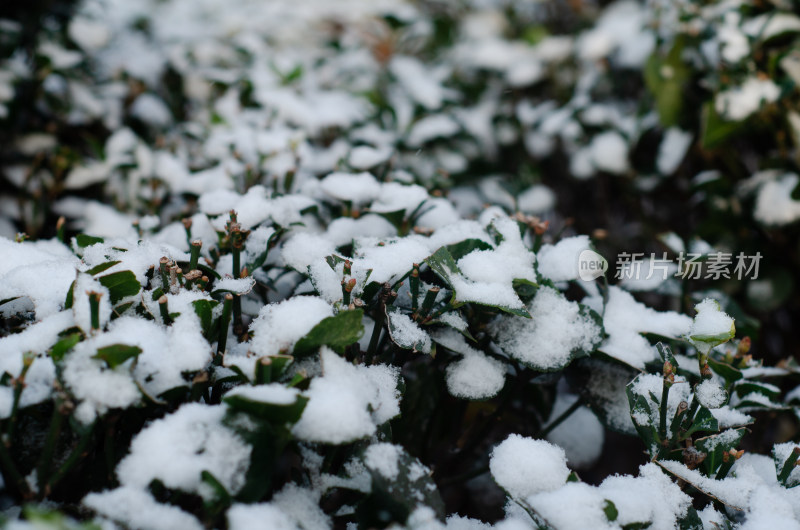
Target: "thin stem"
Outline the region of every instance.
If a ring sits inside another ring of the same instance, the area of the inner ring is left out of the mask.
[[[96,292],[87,292],[89,299],[91,322],[91,327],[93,331],[98,331],[100,327],[99,305],[101,294]]]
[[[785,486],[788,479],[795,467],[799,456],[800,458],[800,447],[795,447],[789,455],[785,461],[778,476],[778,481]]]
[[[96,420],[88,427],[79,440],[77,445],[70,454],[54,475],[50,477],[45,488],[50,491],[62,480],[82,456],[94,431]]]
[[[669,392],[671,384],[666,377],[663,380],[662,389],[662,393],[660,405],[660,412],[659,435],[662,442],[667,439],[667,422],[668,402]]]
[[[46,489],[46,478],[50,472],[52,456],[55,449],[55,445],[60,435],[62,429],[64,416],[62,409],[62,401],[58,398],[54,403],[54,409],[51,419],[50,428],[45,443],[37,468],[37,482],[40,498],[44,498],[48,496],[50,492]]]
[[[165,325],[171,325],[171,319],[169,315],[168,303],[168,299],[166,295],[162,295],[158,301],[160,314]]]
[[[226,349],[227,338],[228,334],[228,329],[230,325],[233,302],[234,298],[232,294],[229,293],[225,295],[223,310],[221,317],[218,340],[217,352],[213,363],[218,366],[222,366],[222,359]]]
[[[568,418],[569,416],[577,410],[584,404],[578,398],[570,407],[544,428],[540,431],[539,435],[540,439],[545,437]]]
[[[29,352],[28,352],[23,355],[23,366],[19,376],[14,379],[13,398],[11,412],[9,417],[9,421],[6,434],[9,445],[13,437],[17,419],[17,414],[22,393],[25,387],[25,377],[33,362],[35,356]]]
[[[24,478],[18,470],[9,452],[10,439],[7,436],[0,440],[0,466],[2,466],[4,478],[6,477],[11,479],[6,481],[6,484],[14,484],[20,496],[24,499],[28,499],[32,497],[32,493],[27,483]]]
[[[198,265],[199,257],[202,245],[202,241],[198,239],[191,242],[190,249],[190,256],[189,271],[196,270]]]

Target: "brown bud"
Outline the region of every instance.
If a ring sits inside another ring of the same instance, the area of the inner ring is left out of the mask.
[[[745,355],[750,352],[751,346],[751,340],[749,336],[745,336],[739,343],[737,347],[736,357],[741,357]]]

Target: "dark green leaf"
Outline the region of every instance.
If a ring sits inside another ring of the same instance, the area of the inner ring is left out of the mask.
[[[679,530],[702,530],[705,528],[701,519],[698,514],[696,510],[693,506],[689,506],[688,512],[683,518],[679,520]],[[720,530],[724,530],[721,527]]]
[[[63,359],[64,355],[76,345],[82,338],[82,334],[78,333],[72,333],[62,338],[52,346],[49,353],[54,362],[57,362]]]
[[[223,484],[210,472],[205,470],[201,472],[201,478],[202,482],[209,486],[213,493],[212,499],[204,499],[204,506],[207,511],[214,515],[221,513],[232,504],[232,500],[231,496]]]
[[[74,300],[74,290],[76,282],[74,280],[70,286],[67,293],[64,305],[65,309],[69,309],[72,308]]]
[[[87,274],[94,275],[98,274],[112,267],[121,261],[112,261],[110,262],[106,262],[98,265],[87,271]]]
[[[726,384],[730,384],[741,379],[743,376],[742,372],[738,369],[727,363],[717,360],[712,357],[708,357],[708,363],[714,372],[721,376],[725,379]]]
[[[702,131],[701,141],[704,149],[713,149],[722,145],[733,135],[737,133],[742,127],[742,122],[726,121],[720,117],[715,108],[712,100],[703,105],[701,113]]]
[[[407,453],[404,448],[400,448],[397,460],[398,472],[394,478],[387,478],[378,471],[368,468],[372,478],[371,492],[357,507],[356,515],[360,528],[381,528],[392,522],[404,524],[410,513],[421,503],[433,509],[437,517],[444,519],[445,507],[431,474],[418,472],[423,466],[418,460]]]
[[[412,344],[401,343],[396,339],[399,332],[395,324],[396,321],[391,318],[391,314],[403,314],[404,310],[395,306],[386,306],[387,316],[387,321],[390,338],[394,344],[403,349],[407,349],[416,352],[424,350],[426,342],[423,338]],[[430,345],[429,340],[427,345]]]
[[[296,343],[293,354],[298,357],[314,352],[321,346],[326,345],[339,352],[343,351],[345,347],[356,342],[363,336],[364,330],[362,320],[364,312],[360,309],[342,311],[331,317],[327,317],[314,326],[310,332]]]
[[[109,290],[111,302],[113,304],[126,297],[138,294],[141,289],[141,286],[132,271],[126,271],[117,272],[98,278],[98,281]]]
[[[571,364],[566,372],[567,378],[573,388],[577,389],[583,399],[606,427],[614,431],[629,435],[636,435],[635,428],[630,419],[630,410],[628,400],[626,396],[626,386],[636,377],[639,372],[627,365],[596,352],[591,358],[581,358]]]
[[[723,457],[724,453],[733,449],[737,448],[746,430],[744,427],[737,429],[732,429],[716,434],[695,440],[694,445],[700,451],[707,455],[702,464],[707,475],[712,476],[716,473],[723,461]]]
[[[456,261],[476,250],[491,250],[493,247],[488,243],[479,239],[472,238],[453,244],[445,246],[455,261]]]
[[[142,351],[140,347],[121,344],[115,344],[97,349],[97,353],[92,357],[105,361],[108,366],[113,369],[124,363],[129,359],[133,358],[139,355]]]
[[[446,247],[441,247],[433,254],[425,260],[429,266],[453,291],[454,300],[450,302],[455,308],[464,303],[473,303],[502,310],[502,311],[523,317],[530,318],[530,314],[524,306],[519,308],[506,306],[487,304],[466,298],[461,298],[458,293],[454,288],[454,277],[460,274],[460,271],[455,260]]]
[[[97,243],[104,243],[104,238],[100,237],[89,236],[84,234],[79,234],[75,237],[78,247],[83,248],[93,245]]]
[[[698,410],[694,418],[690,427],[685,435],[687,437],[695,432],[704,431],[708,431],[715,432],[719,431],[719,424],[717,420],[713,415],[709,409],[701,405]]]
[[[619,514],[617,509],[615,505],[612,501],[605,500],[603,510],[609,522],[617,521],[616,520]]]
[[[279,425],[296,423],[299,419],[309,399],[298,394],[295,402],[290,404],[279,404],[261,401],[252,398],[234,394],[226,396],[223,399],[228,406],[235,410],[246,412],[255,417],[267,420]]]

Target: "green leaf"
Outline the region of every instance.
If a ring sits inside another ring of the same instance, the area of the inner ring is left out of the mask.
[[[708,357],[708,363],[713,371],[724,378],[727,385],[729,385],[736,381],[742,379],[743,375],[740,370],[727,363],[717,360],[712,357]]]
[[[663,363],[669,362],[672,366],[675,372],[678,368],[678,363],[674,356],[670,347],[666,344],[662,342],[657,342],[656,347]]]
[[[100,237],[89,236],[84,234],[79,234],[75,237],[78,247],[83,248],[99,243],[104,243],[104,238]]]
[[[267,420],[278,425],[289,424],[294,424],[299,420],[309,399],[301,395],[297,396],[295,402],[289,404],[273,403],[259,400],[241,395],[234,394],[225,396],[223,400],[228,406],[235,410],[248,413],[255,417]]]
[[[105,361],[108,366],[113,369],[124,363],[129,359],[133,358],[139,355],[142,351],[140,347],[121,344],[114,344],[102,348],[98,348],[96,355],[92,357],[98,359]]]
[[[396,339],[397,335],[402,330],[398,330],[395,323],[396,321],[391,318],[391,314],[404,314],[404,310],[395,306],[386,306],[387,317],[387,321],[390,337],[394,344],[403,349],[411,350],[414,352],[424,351],[426,342],[423,338],[412,344],[407,344],[401,343]],[[430,347],[430,342],[428,342],[428,347]]]
[[[370,213],[374,213],[382,217],[391,223],[396,229],[400,230],[402,227],[406,212],[404,208],[400,210],[388,212],[378,212],[370,211]]]
[[[101,527],[93,522],[78,522],[68,517],[64,514],[58,511],[35,505],[29,504],[22,507],[22,514],[25,520],[29,522],[31,528],[58,530],[100,530]]]
[[[619,513],[615,505],[612,501],[605,499],[603,510],[609,522],[613,522],[617,520]]]
[[[446,247],[454,260],[456,261],[476,250],[492,250],[493,247],[488,243],[480,239],[470,238],[454,244],[448,245]]]
[[[397,467],[398,471],[396,476],[388,478],[381,473],[366,466],[372,478],[371,492],[361,501],[356,510],[356,517],[360,528],[382,528],[393,522],[404,524],[410,514],[421,502],[432,509],[438,518],[445,519],[445,507],[432,476],[428,473],[419,472],[426,469],[421,462],[407,453],[404,448],[398,447]]]
[[[64,306],[65,309],[69,309],[72,308],[74,301],[74,289],[77,281],[73,281],[71,284],[66,296]]]
[[[683,437],[687,437],[696,432],[703,431],[708,431],[715,432],[719,431],[719,424],[717,420],[713,415],[709,409],[701,405],[698,410],[694,418],[690,427]]]
[[[683,518],[679,520],[679,530],[702,530],[705,528],[703,524],[702,520],[699,516],[696,510],[693,506],[689,506],[687,513]],[[726,527],[726,529],[730,527]]]
[[[707,475],[714,476],[722,463],[724,453],[733,449],[737,448],[746,431],[744,427],[740,428],[726,430],[721,433],[712,435],[695,440],[694,445],[700,451],[707,455],[702,464]]]
[[[749,394],[756,393],[766,396],[768,399],[773,400],[779,399],[781,392],[779,388],[767,383],[750,380],[746,380],[739,383],[735,386],[735,392],[739,398],[743,398]]]
[[[15,296],[13,297],[1,300],[0,301],[0,305],[3,305],[7,303],[17,299],[21,297],[19,296]]]
[[[268,237],[265,249],[252,260],[245,265],[251,274],[265,263],[270,251],[278,237],[284,233],[284,230],[277,230]]]
[[[670,127],[678,124],[683,111],[684,93],[684,88],[690,77],[690,71],[682,57],[685,40],[679,37],[665,57],[660,56],[658,52],[654,53],[647,61],[643,72],[646,85],[655,98],[661,124],[665,127]]]
[[[82,338],[82,333],[72,333],[62,338],[51,347],[49,353],[54,362],[57,362],[63,359],[64,355],[76,345]]]
[[[297,342],[293,352],[294,356],[300,356],[315,352],[321,346],[326,345],[339,352],[343,351],[345,347],[356,342],[363,336],[364,330],[362,321],[364,312],[360,309],[354,309],[340,312],[332,317],[328,317],[319,322],[308,334]]]
[[[203,470],[201,473],[201,481],[210,487],[214,495],[211,499],[204,499],[204,508],[209,512],[215,515],[221,513],[232,504],[232,499],[230,494],[222,483],[209,471]]]
[[[571,387],[578,389],[583,400],[587,403],[603,424],[611,430],[628,435],[636,435],[635,425],[625,419],[630,417],[630,408],[629,401],[626,395],[626,385],[636,377],[639,372],[628,365],[596,352],[592,357],[578,359],[567,368],[566,375]]]
[[[106,262],[98,265],[87,271],[87,274],[91,275],[95,275],[100,273],[108,269],[121,262],[122,261],[112,261],[110,262]]]
[[[645,444],[647,449],[652,455],[656,454],[658,439],[659,441],[657,420],[655,420],[649,401],[646,397],[640,394],[635,394],[632,390],[639,376],[626,386],[626,390],[633,423],[639,436]]]
[[[730,137],[739,132],[742,127],[742,122],[724,120],[716,111],[713,100],[703,104],[701,112],[701,144],[704,149],[713,149],[718,147],[725,143]]]
[[[111,302],[113,304],[126,297],[138,294],[141,289],[141,285],[136,278],[132,271],[125,271],[117,272],[98,278],[98,281],[109,290]]]
[[[441,247],[433,254],[425,260],[429,266],[453,291],[453,299],[450,304],[457,307],[465,303],[473,303],[488,307],[493,307],[502,311],[522,317],[531,318],[531,316],[525,307],[513,307],[498,305],[488,304],[464,297],[460,297],[458,291],[453,287],[455,277],[461,273],[454,258],[446,247]]]

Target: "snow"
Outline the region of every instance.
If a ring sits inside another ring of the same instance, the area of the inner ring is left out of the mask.
[[[422,62],[413,57],[401,55],[395,55],[389,65],[389,70],[400,82],[402,86],[414,100],[430,111],[440,108],[445,97],[445,91]]]
[[[697,313],[688,332],[689,338],[702,354],[707,354],[711,348],[732,338],[735,332],[734,320],[720,309],[719,303],[715,299],[707,298],[695,306]]]
[[[566,457],[563,449],[542,440],[536,440],[515,434],[512,434],[492,450],[490,462],[490,471],[496,482],[513,498],[522,499],[538,493],[556,490],[565,484],[570,472],[566,465]]]
[[[329,303],[319,297],[305,296],[297,296],[276,304],[269,304],[262,307],[257,317],[251,324],[249,329],[254,335],[250,342],[250,348],[258,357],[286,352],[290,352],[296,342],[308,334],[315,325],[325,318],[333,316],[333,310]]]
[[[547,434],[547,441],[564,449],[570,467],[576,469],[590,469],[596,462],[602,453],[604,440],[604,427],[593,413],[586,406],[581,406],[566,419]],[[547,425],[567,411],[579,398],[574,395],[559,393],[553,406]]]
[[[675,172],[680,165],[691,145],[693,138],[692,134],[676,127],[672,127],[666,130],[664,137],[659,147],[656,162],[656,166],[660,174],[665,175],[670,175]]]
[[[227,510],[226,514],[229,530],[253,530],[261,528],[265,529],[284,530],[299,530],[297,524],[282,511],[271,503],[267,503],[245,504],[235,503]]]
[[[451,395],[466,399],[486,399],[497,395],[505,384],[506,367],[503,363],[470,346],[462,335],[453,329],[443,329],[433,335],[433,339],[438,343],[454,352],[463,355],[461,359],[450,364],[446,371],[446,381],[448,389]]]
[[[369,446],[364,453],[364,463],[370,469],[377,472],[389,481],[396,481],[399,471],[398,462],[401,452],[401,447],[388,443],[377,443]]]
[[[590,145],[591,160],[594,167],[598,170],[614,174],[624,174],[629,170],[628,153],[628,145],[625,139],[618,132],[611,131],[601,133],[594,137]]]
[[[243,486],[252,448],[221,423],[227,409],[222,406],[213,406],[190,403],[183,406],[173,413],[148,425],[132,440],[130,453],[117,465],[116,475],[123,487],[146,489],[154,479],[158,479],[167,487],[198,494],[209,500],[214,494],[213,490],[201,480],[201,472],[208,471],[233,495]]]
[[[794,450],[798,448],[797,444],[789,442],[773,445],[773,456],[775,461],[781,463],[776,465],[776,470],[782,470],[784,464]],[[786,481],[787,486],[792,486],[800,483],[800,467],[794,466]]]
[[[393,341],[403,348],[418,350],[419,352],[427,354],[431,352],[431,340],[429,335],[419,327],[420,326],[407,315],[399,312],[388,312],[389,324],[389,330]]]
[[[375,148],[368,146],[358,146],[353,148],[349,156],[348,161],[351,166],[357,169],[369,169],[385,162],[391,157],[393,151],[390,147],[380,148]]]
[[[273,496],[271,503],[291,518],[302,530],[326,530],[332,527],[330,519],[322,510],[319,505],[320,495],[318,491],[299,487],[294,484],[290,483]]]
[[[541,275],[555,282],[579,279],[579,256],[584,250],[591,249],[589,236],[581,235],[562,239],[554,245],[544,244],[537,253],[538,263],[538,270]]]
[[[728,398],[727,393],[722,385],[717,381],[710,379],[706,379],[697,385],[694,390],[695,394],[701,405],[710,409],[717,409],[723,406],[726,402]]]
[[[46,351],[59,340],[61,331],[75,325],[70,311],[63,311],[49,316],[31,324],[20,332],[0,338],[0,373],[6,373],[13,377],[19,377],[23,368],[23,357],[26,353],[35,356],[25,378],[25,387],[20,396],[19,406],[25,407],[45,401],[51,396],[56,375],[55,366],[50,357],[46,355]],[[0,391],[0,418],[8,418],[12,411],[14,390],[11,386],[1,386]]]
[[[658,358],[655,349],[640,333],[653,333],[672,338],[677,338],[688,333],[692,320],[688,317],[671,311],[659,312],[636,301],[632,295],[615,286],[610,286],[608,294],[608,302],[603,310],[601,297],[597,296],[584,299],[583,303],[603,315],[603,325],[608,336],[599,347],[599,350],[636,368],[643,369],[645,363]]]
[[[566,365],[576,351],[588,352],[601,340],[601,329],[588,314],[581,314],[579,305],[566,299],[561,293],[551,287],[541,286],[528,308],[532,318],[528,319],[516,316],[503,316],[492,324],[491,331],[497,343],[503,351],[526,364],[533,366],[540,370],[556,370]]]
[[[355,207],[359,207],[369,203],[376,199],[380,195],[381,185],[373,175],[367,172],[352,174],[336,172],[328,175],[321,180],[320,185],[321,189],[328,195],[333,198],[344,201],[349,201]]]
[[[226,393],[224,397],[240,397],[250,401],[280,405],[289,405],[295,403],[299,394],[298,390],[294,388],[290,388],[278,383],[253,386],[239,386]]]
[[[640,426],[651,425],[659,425],[662,390],[663,386],[663,377],[659,375],[643,373],[636,378],[630,389],[633,394],[644,397],[649,402],[649,415],[645,409],[631,408],[631,414],[635,423]],[[675,383],[670,389],[667,404],[667,431],[671,429],[671,424],[680,403],[691,401],[691,389],[687,381],[682,376],[675,376]],[[652,402],[651,394],[658,398],[657,402]]]
[[[749,77],[740,85],[718,93],[715,99],[715,110],[723,117],[732,121],[742,121],[760,109],[762,102],[769,103],[776,101],[780,93],[780,89],[772,80],[766,79],[762,80],[756,77]]]
[[[230,292],[240,296],[248,294],[252,289],[256,282],[252,277],[234,279],[236,278],[226,277],[214,282],[214,292],[221,291]]]
[[[538,184],[530,187],[519,194],[517,198],[517,206],[520,212],[531,215],[540,215],[553,209],[556,203],[556,197],[554,192],[548,187],[542,184]]]
[[[75,324],[86,333],[92,332],[91,317],[90,298],[96,294],[99,295],[98,312],[99,329],[103,329],[108,322],[111,315],[111,307],[109,291],[99,282],[87,274],[79,274],[75,282],[73,293],[73,313]]]
[[[70,253],[68,248],[56,241],[48,241],[16,243],[5,238],[0,238],[0,255],[5,256],[0,265],[0,300],[18,297],[28,297],[33,302],[38,320],[61,311],[69,287],[75,279],[78,260]]]
[[[406,143],[411,147],[420,147],[426,143],[437,138],[444,138],[454,136],[460,129],[459,124],[450,116],[443,114],[436,114],[427,116],[414,123],[406,138]]]
[[[320,352],[324,375],[313,379],[308,389],[304,394],[309,400],[299,421],[293,426],[292,431],[295,436],[306,441],[340,444],[372,435],[378,426],[400,413],[397,387],[398,369],[386,365],[354,366],[324,346]]]
[[[93,358],[99,348],[120,342],[113,333],[106,333],[78,343],[70,354],[65,360],[63,370],[63,380],[79,404],[75,412],[76,419],[84,424],[89,424],[108,410],[114,408],[126,408],[141,401],[141,393],[130,376],[130,361],[122,364],[113,369],[106,367],[104,361]],[[126,335],[123,340],[131,340]]]
[[[164,101],[153,94],[143,93],[135,99],[129,110],[131,115],[151,126],[163,127],[169,125],[172,120],[172,114]]]
[[[754,213],[754,217],[763,224],[770,226],[776,226],[788,224],[800,219],[800,202],[791,198],[791,194],[800,181],[800,177],[794,174],[787,174],[775,180],[768,181],[761,186],[757,194]]]
[[[101,515],[124,524],[128,528],[135,530],[171,530],[178,528],[189,530],[201,530],[205,527],[194,517],[176,506],[158,502],[146,491],[139,488],[123,486],[115,489],[87,495],[81,503]]]
[[[354,274],[371,268],[370,282],[374,281],[380,283],[388,282],[393,284],[403,275],[412,269],[414,263],[422,263],[431,253],[426,240],[420,236],[413,235],[402,238],[388,238],[380,240],[372,238],[358,238],[354,252],[356,259],[353,266]]]

